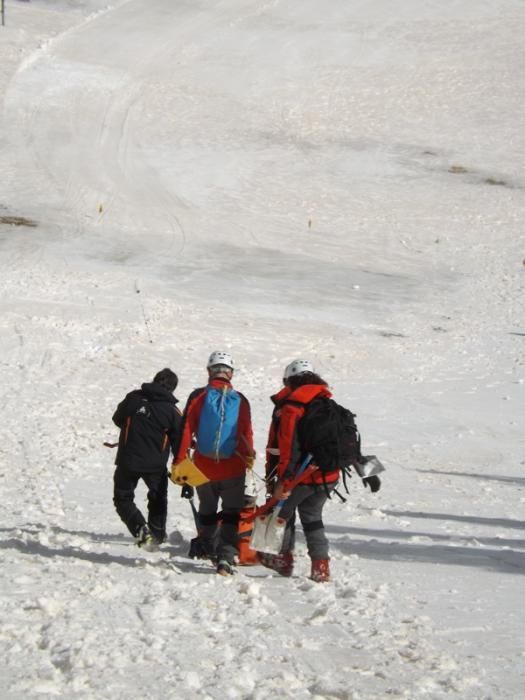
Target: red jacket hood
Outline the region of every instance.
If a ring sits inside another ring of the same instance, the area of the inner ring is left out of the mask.
[[[331,398],[332,395],[327,386],[323,385],[305,384],[290,392],[286,399],[288,401],[292,401],[303,404],[307,404],[317,398]]]
[[[307,404],[316,398],[320,397],[331,398],[332,394],[331,393],[326,385],[318,385],[309,384],[299,387],[293,391],[288,387],[284,387],[276,394],[271,397],[272,402],[278,406],[283,403],[289,400],[294,401],[298,403]]]

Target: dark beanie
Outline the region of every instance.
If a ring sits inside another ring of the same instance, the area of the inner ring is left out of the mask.
[[[175,390],[178,384],[178,377],[172,370],[168,368],[164,368],[155,375],[153,382],[158,384],[162,386],[172,393]]]

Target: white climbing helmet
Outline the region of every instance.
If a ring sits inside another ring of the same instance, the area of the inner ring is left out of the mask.
[[[219,365],[223,365],[233,370],[234,366],[232,358],[230,354],[226,352],[222,351],[215,351],[211,353],[207,365],[208,369],[214,366]]]
[[[299,359],[294,361],[287,365],[284,372],[284,379],[286,380],[291,377],[300,375],[306,373],[315,373],[313,366],[310,362],[306,360]]]

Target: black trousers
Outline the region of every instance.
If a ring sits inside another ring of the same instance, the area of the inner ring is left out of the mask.
[[[153,535],[162,541],[166,538],[168,475],[166,469],[153,473],[132,471],[119,464],[114,472],[114,493],[113,502],[118,514],[127,527],[133,537],[137,537],[140,529],[146,522]],[[147,498],[147,504],[148,516],[147,521],[142,513],[136,505],[134,500],[136,488],[140,479],[144,481],[148,489]]]
[[[199,535],[206,551],[211,552],[215,549],[218,560],[224,559],[233,564],[238,551],[238,534],[239,516],[244,500],[245,478],[244,474],[241,476],[219,481],[210,481],[196,488],[199,498],[199,518],[200,522]],[[220,498],[222,505],[221,525],[218,529],[218,516],[217,511]]]

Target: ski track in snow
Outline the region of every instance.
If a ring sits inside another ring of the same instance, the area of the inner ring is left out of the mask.
[[[519,2],[451,4],[402,2],[393,18],[385,2],[359,7],[337,3],[320,13],[316,2],[222,2],[212,8],[167,0],[114,2],[7,3],[7,24],[0,37],[2,112],[0,213],[29,217],[39,223],[31,229],[0,224],[2,422],[0,430],[0,641],[2,698],[268,698],[374,700],[379,698],[493,700],[521,697],[525,680],[521,575],[525,572],[523,448],[523,137],[517,129],[522,101],[522,50],[515,31],[524,14]],[[204,378],[203,361],[215,346],[231,350],[239,364],[235,383],[252,401],[259,474],[270,412],[268,397],[278,389],[283,366],[298,354],[312,358],[340,401],[356,410],[367,453],[377,453],[387,466],[382,492],[372,497],[353,479],[346,504],[329,503],[325,519],[331,543],[333,583],[321,586],[308,580],[308,558],[300,534],[295,577],[287,581],[260,567],[243,568],[230,580],[185,557],[194,529],[191,514],[174,487],[170,492],[170,541],[159,554],[138,551],[111,508],[112,454],[101,443],[116,436],[110,418],[122,395],[168,363],[181,375],[177,394],[182,400]]]

